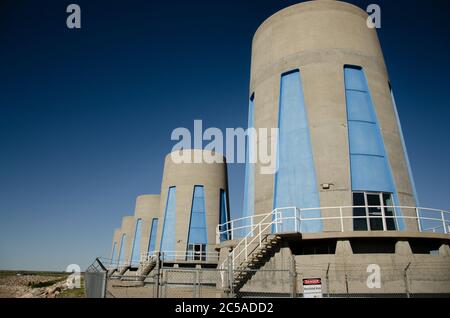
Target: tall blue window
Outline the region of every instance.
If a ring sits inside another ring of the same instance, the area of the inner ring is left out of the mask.
[[[170,187],[168,192],[163,225],[162,237],[160,247],[160,252],[174,252],[176,247],[175,243],[175,234],[176,212],[176,187]],[[164,257],[169,260],[174,258],[173,253],[168,254]]]
[[[189,229],[188,240],[188,244],[207,244],[207,231],[206,220],[205,203],[204,186],[194,186],[193,196]]]
[[[229,230],[228,225],[221,225],[229,221],[230,218],[228,210],[227,199],[227,194],[225,190],[221,189],[220,192],[220,217],[219,224],[221,224],[220,228],[220,232],[225,232],[220,235],[220,240],[222,241],[229,240],[230,238],[230,233],[227,231]]]
[[[119,265],[124,265],[125,261],[125,248],[126,238],[126,234],[122,234],[121,239],[120,245],[120,249],[119,253],[118,260]]]
[[[279,111],[279,130],[277,168],[275,177],[274,208],[292,207],[303,208],[319,208],[320,204],[314,164],[306,109],[304,101],[300,72],[298,70],[281,75]],[[319,219],[301,222],[300,232],[322,232],[322,223]],[[293,219],[285,221],[277,226],[278,232],[298,232],[300,228],[295,228]],[[320,209],[301,213],[303,218],[317,218],[321,216]],[[283,211],[283,217],[294,217],[294,211]]]
[[[114,242],[113,244],[113,248],[111,258],[111,264],[114,264],[117,260],[116,261],[117,246],[117,242]]]
[[[141,235],[142,223],[142,219],[138,219],[136,223],[135,233],[133,243],[132,253],[131,260],[133,264],[136,264],[140,262],[140,249]]]
[[[251,130],[254,128],[254,101],[255,97],[253,94],[249,101],[248,118],[248,133],[246,142],[246,156],[245,175],[244,196],[244,200],[242,217],[249,217],[254,215],[254,194],[255,162],[254,158],[255,152],[254,145],[255,137]],[[235,233],[239,236],[246,236],[249,232],[251,224],[251,219],[245,219],[242,223],[237,225],[244,227],[239,233]]]
[[[382,207],[383,193],[386,198],[386,202],[392,201],[388,197],[393,196],[393,203],[397,204],[398,200],[390,166],[386,155],[384,143],[363,69],[356,66],[345,66],[344,69],[348,124],[351,177],[354,205],[365,205],[380,206],[380,208],[358,208],[354,210],[354,216],[367,216],[367,221],[360,219],[354,219],[354,230],[379,230],[383,229],[382,219],[377,219],[376,216],[382,215],[383,211]],[[404,225],[402,219],[396,219],[398,229],[402,229]],[[393,212],[389,211],[385,213],[394,213],[401,217],[401,212],[397,210]]]
[[[153,217],[151,226],[150,239],[148,248],[148,252],[150,253],[154,253],[155,251],[156,242],[158,223],[158,219]]]

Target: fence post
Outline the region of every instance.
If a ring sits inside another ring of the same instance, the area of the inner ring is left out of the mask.
[[[328,263],[326,274],[326,278],[327,292],[327,297],[330,298],[330,293],[329,278],[329,273],[330,263]]]
[[[159,298],[160,294],[160,278],[161,270],[160,272],[161,264],[161,253],[159,252],[157,252],[157,262],[156,267],[157,265],[156,282],[156,298]]]
[[[196,269],[195,274],[196,272],[195,283],[195,296],[196,298],[200,298],[200,284],[199,273],[199,269]]]
[[[295,256],[291,254],[291,264],[290,268],[291,284],[292,289],[291,290],[291,298],[296,298],[297,296],[297,276],[296,267]]]
[[[447,234],[448,232],[447,230],[445,218],[444,211],[441,211],[441,215],[444,231],[444,233]]]
[[[104,286],[103,287],[103,291],[102,291],[103,293],[102,298],[106,298],[107,290],[108,274],[108,273],[106,270],[104,273],[103,282]]]
[[[347,297],[348,298],[350,297],[349,292],[348,277],[346,272],[345,274],[345,282]]]
[[[407,298],[410,298],[410,294],[408,281],[407,272],[411,264],[411,263],[410,261],[404,270],[404,274],[405,288]]]

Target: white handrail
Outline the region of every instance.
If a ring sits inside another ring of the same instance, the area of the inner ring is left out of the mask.
[[[341,232],[345,232],[344,220],[349,219],[381,219],[383,222],[383,227],[386,231],[386,224],[384,220],[394,219],[399,229],[398,221],[407,219],[416,220],[419,232],[426,232],[430,230],[422,230],[422,221],[440,222],[441,226],[435,228],[443,227],[445,235],[450,233],[448,226],[450,223],[450,212],[443,210],[419,207],[403,206],[337,206],[333,207],[307,208],[299,209],[295,207],[279,208],[274,210],[270,213],[265,215],[261,214],[235,219],[225,223],[218,225],[216,230],[217,244],[221,242],[221,237],[233,238],[237,237],[239,232],[251,233],[255,228],[255,224],[257,225],[267,218],[268,215],[276,214],[280,214],[279,220],[285,220],[289,218],[283,216],[283,211],[295,209],[295,217],[298,212],[300,221],[313,221],[340,220],[340,226]],[[355,208],[366,208],[364,209],[376,208],[382,211],[386,209],[401,210],[406,210],[410,209],[414,211],[415,216],[400,216],[395,214],[387,216],[380,215],[380,216],[371,215],[365,216],[343,216],[343,209],[353,209]],[[302,214],[314,211],[324,211],[327,210],[337,210],[340,216],[305,218]],[[439,218],[435,217],[427,217],[422,215],[425,213],[440,213]],[[248,222],[237,227],[236,224],[244,221]],[[279,232],[277,226],[275,232]],[[296,230],[299,225],[295,224]],[[226,229],[221,232],[220,229]],[[296,223],[295,218],[294,219],[294,223]],[[268,225],[266,223],[261,225]],[[262,219],[257,222],[261,217]]]
[[[141,256],[141,262],[148,260],[153,257],[157,257],[158,253],[160,253],[160,254],[163,259],[174,258],[176,259],[174,260],[191,260],[192,257],[195,256],[205,257],[208,260],[216,258],[218,259],[219,255],[219,252],[195,251],[156,251],[154,252],[146,253],[142,253]]]
[[[308,208],[300,209],[296,207],[278,208],[265,215],[256,225],[253,217],[245,217],[237,220],[251,219],[251,225],[243,228],[250,228],[248,234],[242,239],[238,243],[229,254],[228,259],[218,266],[219,269],[226,269],[231,265],[232,270],[239,269],[253,252],[257,248],[261,246],[263,241],[263,236],[273,231],[268,231],[270,227],[275,226],[275,232],[272,234],[279,234],[283,233],[278,226],[286,220],[294,220],[294,232],[300,233],[302,223],[308,221],[340,220],[341,232],[345,232],[344,224],[344,220],[366,219],[368,227],[371,219],[381,219],[382,223],[383,231],[388,231],[386,220],[395,220],[398,230],[398,219],[407,220],[416,220],[419,232],[435,231],[443,226],[444,234],[450,234],[450,218],[446,219],[445,215],[450,216],[450,212],[442,210],[415,207],[397,206],[340,206],[338,207]],[[343,209],[352,209],[361,208],[367,209],[372,208],[376,208],[381,210],[380,215],[346,216],[343,213]],[[331,209],[339,209],[339,216],[302,218],[302,212],[328,210]],[[234,224],[236,220],[233,220],[217,227],[217,235],[220,244],[220,236],[225,233],[229,238],[228,231],[230,228],[235,230]],[[399,216],[394,213],[398,209],[414,209],[417,216]],[[433,228],[423,230],[421,225],[422,221],[439,222],[443,224]],[[440,213],[440,218],[420,216],[423,211],[429,212]],[[294,216],[284,216],[282,212],[287,211],[294,211]],[[385,209],[393,209],[392,215],[386,216]],[[226,231],[221,232],[219,228],[223,228],[230,223],[231,227],[225,227]],[[249,254],[249,250],[256,241],[256,246]],[[245,256],[241,262],[241,255]],[[260,217],[262,215],[256,215],[255,218]],[[234,237],[233,232],[229,236]],[[266,219],[270,218],[270,222]],[[352,231],[354,230],[352,225]]]

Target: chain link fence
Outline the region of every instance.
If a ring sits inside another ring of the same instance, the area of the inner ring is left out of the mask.
[[[367,271],[367,264],[349,264],[345,266],[327,263],[305,266],[288,260],[282,267],[279,263],[270,270],[270,266],[260,269],[248,269],[242,270],[226,268],[198,268],[157,266],[147,276],[140,276],[138,271],[129,270],[126,274],[122,274],[118,271],[105,270],[99,266],[86,272],[86,296],[91,297],[124,298],[270,298],[309,297],[305,292],[304,280],[317,278],[320,280],[319,297],[348,298],[385,297],[393,298],[424,297],[450,297],[447,291],[450,284],[450,274],[449,267],[444,264],[417,263],[410,266],[397,266],[393,264],[379,264],[384,268],[379,283],[382,289],[377,286],[376,278],[372,279]],[[422,294],[417,292],[427,285],[434,290],[433,294]],[[426,273],[426,275],[420,275],[416,273]]]
[[[107,270],[99,259],[97,258],[94,263],[90,265],[84,274],[85,282],[85,294],[87,298],[105,298],[106,294],[107,274]]]

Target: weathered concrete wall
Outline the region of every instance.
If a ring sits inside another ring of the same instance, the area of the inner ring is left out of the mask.
[[[241,290],[241,292],[265,294],[275,293],[286,294],[291,294],[293,284],[292,279],[293,275],[288,273],[289,269],[296,274],[296,293],[303,294],[302,278],[322,278],[322,290],[324,294],[340,295],[353,294],[397,294],[404,297],[407,293],[414,294],[450,294],[450,248],[448,244],[442,244],[438,253],[434,255],[426,254],[413,254],[408,241],[398,240],[395,246],[395,253],[384,253],[354,254],[350,240],[337,240],[335,254],[311,255],[294,255],[289,246],[282,247]],[[381,288],[369,288],[367,283],[370,273],[366,272],[370,264],[377,264],[380,268]],[[221,259],[225,259],[229,248],[224,246],[221,252]],[[292,262],[293,257],[295,261],[295,267]]]
[[[388,157],[399,196],[399,204],[405,206],[415,206],[413,192],[391,98],[387,70],[376,31],[366,26],[367,13],[352,5],[337,1],[319,0],[294,5],[278,12],[266,20],[257,31],[253,40],[250,95],[254,94],[254,119],[256,128],[278,128],[278,117],[281,74],[296,69],[300,69],[309,126],[321,206],[352,206],[352,201],[346,105],[343,68],[347,64],[361,66],[365,71],[374,105],[381,129]],[[255,170],[255,214],[268,213],[273,209],[274,175],[261,175],[259,162]],[[324,231],[335,231],[336,222],[324,224]],[[408,230],[417,230],[417,223],[407,221]],[[336,210],[322,213],[324,217],[332,215],[336,216]],[[321,189],[320,184],[332,184],[331,188],[327,190]],[[414,216],[414,210],[406,210],[403,214]],[[344,211],[346,215],[351,215],[351,209]],[[347,220],[346,228],[351,226],[351,220]],[[258,142],[265,143],[266,139]]]

